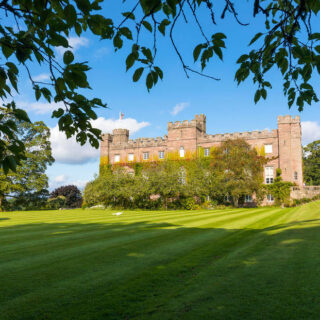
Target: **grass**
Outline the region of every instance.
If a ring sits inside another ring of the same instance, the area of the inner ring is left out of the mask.
[[[85,210],[0,213],[0,320],[34,319],[179,319],[320,319],[320,202],[314,202],[300,207],[284,209],[272,208],[164,212],[126,211],[120,216],[113,216],[111,211]]]

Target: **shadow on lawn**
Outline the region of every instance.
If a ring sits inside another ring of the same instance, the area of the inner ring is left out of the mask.
[[[319,319],[320,309],[319,289],[320,285],[320,218],[289,223],[261,229],[188,228],[168,223],[140,223],[84,224],[74,223],[58,224],[34,224],[0,228],[0,240],[13,238],[14,250],[10,251],[10,243],[5,243],[0,258],[0,271],[3,279],[0,300],[4,312],[0,319],[216,319]]]

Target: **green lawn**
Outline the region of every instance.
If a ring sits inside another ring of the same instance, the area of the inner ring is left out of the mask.
[[[191,211],[126,211],[120,216],[111,215],[115,211],[82,210],[0,213],[0,320],[32,319],[193,319],[320,319],[320,202],[313,202],[301,207],[286,209],[269,208]]]

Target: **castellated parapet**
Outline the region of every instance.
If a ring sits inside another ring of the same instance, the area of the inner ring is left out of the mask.
[[[114,129],[112,134],[104,134],[101,144],[101,158],[108,161],[108,163],[113,164],[118,163],[137,162],[165,158],[168,153],[176,152],[182,156],[187,150],[196,153],[199,148],[208,149],[212,147],[217,146],[226,140],[231,139],[241,138],[245,140],[252,146],[260,150],[265,150],[266,156],[273,159],[266,165],[269,179],[275,177],[275,170],[281,167],[283,180],[291,181],[299,185],[303,185],[302,170],[301,123],[300,125],[300,116],[292,117],[288,115],[284,116],[278,116],[277,120],[278,124],[278,128],[273,130],[266,130],[246,132],[237,132],[211,135],[206,133],[206,115],[200,114],[190,121],[186,120],[173,122],[168,122],[168,134],[163,137],[151,138],[140,138],[133,140],[129,139],[129,130],[125,129]]]

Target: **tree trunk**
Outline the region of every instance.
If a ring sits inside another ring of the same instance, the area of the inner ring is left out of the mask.
[[[3,211],[2,206],[3,201],[4,197],[3,195],[0,195],[0,212],[2,212]]]

